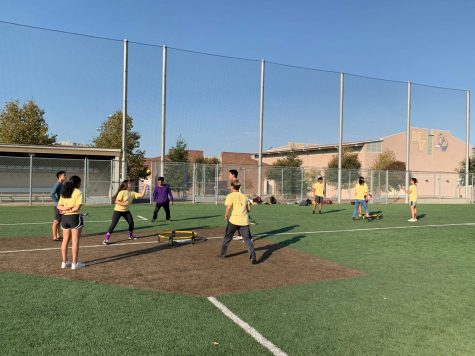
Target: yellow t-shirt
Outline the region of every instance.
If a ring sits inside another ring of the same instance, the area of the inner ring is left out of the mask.
[[[249,217],[248,213],[247,208],[248,201],[246,196],[240,192],[232,192],[226,196],[225,206],[232,206],[232,212],[228,222],[238,226],[245,226],[249,225]]]
[[[418,197],[417,193],[417,189],[416,185],[412,184],[409,187],[409,200],[412,202],[416,202]]]
[[[323,197],[324,195],[324,184],[322,183],[317,182],[313,185],[313,189],[314,191],[316,196],[319,196]]]
[[[140,194],[136,192],[125,190],[123,190],[119,192],[117,196],[116,201],[118,200],[123,203],[127,204],[124,206],[117,204],[115,205],[114,210],[119,212],[123,212],[128,211],[129,207],[132,203],[134,199],[139,198]]]
[[[361,186],[358,182],[355,187],[355,199],[358,200],[365,200],[365,196],[367,195],[368,191],[368,187],[366,183],[365,183],[362,185]]]
[[[74,189],[72,194],[70,198],[65,198],[61,196],[58,202],[58,206],[62,205],[63,206],[67,208],[71,208],[77,205],[82,205],[83,203],[83,196],[80,190],[78,189]],[[72,215],[79,214],[79,211],[73,212],[67,211],[62,215]]]

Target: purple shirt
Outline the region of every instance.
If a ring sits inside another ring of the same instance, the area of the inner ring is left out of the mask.
[[[170,188],[168,184],[164,184],[163,186],[155,186],[155,188],[153,194],[153,201],[157,203],[157,204],[161,204],[165,203],[169,201],[173,201],[173,196],[171,192]]]

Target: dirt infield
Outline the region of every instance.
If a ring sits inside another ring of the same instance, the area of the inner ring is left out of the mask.
[[[178,243],[173,247],[168,246],[167,241],[158,242],[156,234],[143,232],[140,239],[135,241],[126,241],[124,233],[112,235],[114,244],[107,246],[101,245],[102,236],[84,236],[81,241],[80,260],[87,264],[87,268],[77,271],[60,269],[60,249],[9,253],[0,253],[0,271],[10,271],[70,279],[95,281],[99,283],[112,284],[128,287],[199,296],[211,296],[282,287],[336,279],[350,278],[363,273],[291,248],[290,246],[305,237],[298,234],[278,243],[273,243],[268,240],[256,240],[255,245],[259,263],[253,266],[248,258],[245,244],[241,241],[232,241],[226,260],[217,257],[222,241],[218,239],[209,239],[193,245],[186,243]],[[61,244],[53,242],[47,238],[0,239],[0,251],[49,248],[59,248]],[[222,236],[223,229],[199,230],[199,236]]]

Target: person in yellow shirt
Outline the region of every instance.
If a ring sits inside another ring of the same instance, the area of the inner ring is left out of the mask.
[[[312,214],[315,214],[317,204],[319,207],[319,214],[322,214],[323,203],[325,192],[324,188],[323,177],[319,176],[321,177],[318,177],[317,181],[312,187],[312,191],[314,195],[313,210]]]
[[[247,197],[239,191],[242,184],[237,179],[231,182],[231,193],[226,196],[225,204],[226,208],[225,219],[227,222],[226,230],[219,257],[225,258],[226,256],[227,249],[234,236],[235,232],[239,230],[245,243],[246,243],[252,264],[257,264],[256,255],[251,235],[249,218],[250,206]]]
[[[371,221],[370,214],[369,216],[369,211],[366,199],[370,196],[368,187],[365,181],[364,177],[359,177],[359,179],[356,185],[355,186],[355,198],[354,205],[353,220],[356,220],[356,217],[358,213],[358,207],[361,205],[365,210],[367,222]]]
[[[83,226],[84,226],[82,214],[79,212],[83,203],[83,196],[80,190],[81,180],[79,176],[72,176],[68,181],[64,183],[58,203],[57,208],[61,216],[61,226],[63,230],[63,239],[61,247],[62,262],[61,269],[70,268],[74,270],[80,269],[85,267],[85,264],[78,261],[79,245],[79,241]],[[71,239],[72,251],[72,262],[68,261],[68,246]]]
[[[134,220],[132,215],[129,210],[129,208],[132,203],[134,199],[140,198],[144,197],[147,187],[144,183],[143,189],[141,193],[134,192],[132,184],[129,180],[124,180],[120,185],[116,193],[113,198],[115,203],[115,205],[111,223],[106,233],[105,238],[103,242],[104,245],[110,245],[110,237],[118,222],[121,217],[122,217],[127,221],[128,225],[128,239],[130,240],[134,239],[135,240],[138,238],[133,235],[134,225]]]
[[[417,190],[417,179],[413,177],[413,178],[410,179],[410,184],[409,189],[405,191],[409,196],[409,202],[410,206],[411,218],[407,221],[412,222],[417,222],[417,201],[418,197]]]

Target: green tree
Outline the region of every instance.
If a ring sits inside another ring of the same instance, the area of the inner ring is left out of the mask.
[[[353,152],[347,148],[343,148],[342,157],[342,170],[352,171],[352,176],[354,175],[355,179],[360,175],[359,170],[361,167],[361,163],[358,158],[358,153]],[[335,154],[329,162],[327,168],[325,172],[325,177],[326,183],[332,186],[338,186],[338,154]],[[346,179],[342,179],[342,189],[348,189],[352,183],[346,181]]]
[[[396,160],[390,163],[386,168],[388,172],[388,181],[389,189],[392,189],[398,191],[405,185],[405,173],[406,165],[404,162]]]
[[[18,100],[7,102],[4,108],[0,113],[0,143],[15,144],[49,145],[56,142],[56,135],[48,135],[48,126],[44,118],[45,111],[40,108],[32,99],[21,106]]]
[[[175,146],[171,148],[168,155],[163,163],[165,165],[164,169],[165,177],[172,189],[183,194],[192,186],[191,168],[188,163],[188,147],[184,138],[180,135],[177,139]]]
[[[372,166],[372,169],[377,170],[387,170],[390,165],[394,162],[397,161],[396,156],[394,152],[388,149],[387,149],[378,155],[374,162]]]
[[[272,167],[266,170],[266,176],[268,180],[273,180],[277,191],[281,193],[288,198],[295,198],[300,195],[302,180],[302,169],[301,171],[302,160],[298,158],[298,156],[295,151],[289,151],[286,156],[275,161],[272,165]]]
[[[146,178],[144,159],[145,152],[139,149],[140,145],[140,139],[141,135],[137,132],[133,130],[133,120],[131,116],[127,115],[126,122],[126,144],[125,146],[127,158],[127,177],[131,180],[136,180],[140,178]],[[107,118],[100,127],[99,135],[93,139],[94,146],[98,148],[105,148],[122,149],[122,111],[117,111]]]
[[[460,162],[460,168],[456,170],[459,175],[459,177],[460,185],[464,186],[465,184],[465,180],[466,164],[465,160]],[[473,176],[475,173],[475,158],[471,157],[470,159],[469,157],[469,168],[468,170],[469,174]],[[470,179],[469,184],[471,184],[471,180]]]

